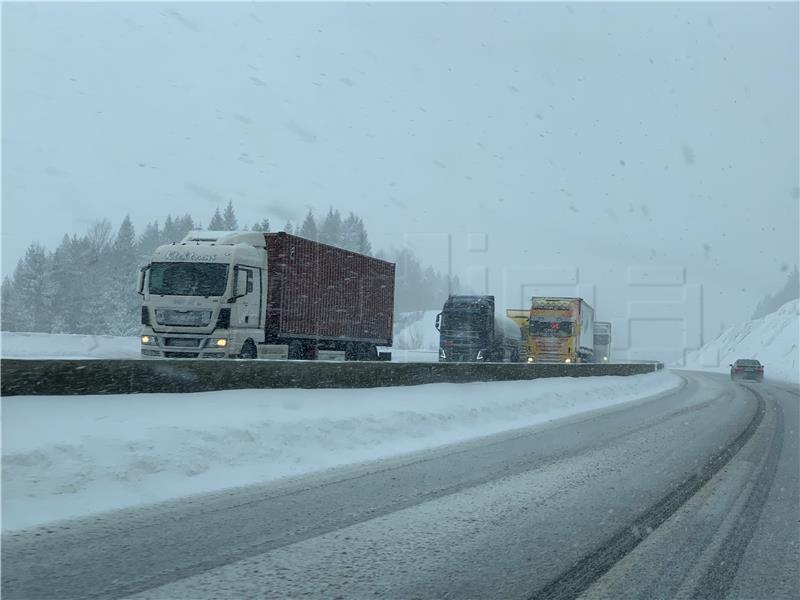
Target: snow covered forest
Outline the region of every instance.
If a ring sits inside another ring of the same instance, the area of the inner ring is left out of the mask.
[[[204,228],[192,215],[187,214],[149,223],[139,235],[127,215],[117,229],[107,220],[96,223],[84,235],[66,234],[57,248],[51,252],[37,242],[32,243],[10,277],[6,276],[2,283],[2,331],[121,335],[134,335],[139,331],[141,301],[135,289],[138,269],[146,264],[156,246],[181,240],[189,231]],[[245,229],[256,231],[284,231],[365,254],[371,254],[397,263],[395,312],[423,311],[427,309],[440,308],[449,291],[458,291],[458,281],[421,264],[420,260],[407,249],[373,252],[363,220],[352,211],[345,217],[332,207],[322,219],[316,218],[310,209],[302,224],[286,223],[283,228],[274,228],[268,219],[249,225],[239,223],[231,202],[221,212],[218,208],[205,229],[217,231],[231,231]]]

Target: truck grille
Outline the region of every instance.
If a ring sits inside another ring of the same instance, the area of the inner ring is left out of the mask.
[[[164,340],[164,345],[168,347],[183,347],[187,348],[192,347],[200,347],[202,339],[197,338],[189,338],[169,337],[165,337]]]
[[[562,362],[562,356],[562,341],[554,338],[536,338],[535,345],[536,354],[535,354],[537,362]],[[566,346],[563,350],[566,351]]]
[[[200,326],[204,327],[209,325],[213,311],[203,310],[190,310],[168,309],[155,309],[156,320],[159,325],[174,326]]]
[[[199,353],[193,352],[172,352],[166,351],[163,356],[170,358],[197,358]]]

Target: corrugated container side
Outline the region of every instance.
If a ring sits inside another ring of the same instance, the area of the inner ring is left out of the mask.
[[[268,338],[295,337],[365,341],[382,345],[391,345],[392,335],[395,264],[284,233],[266,234],[268,261],[268,284],[266,318]]]

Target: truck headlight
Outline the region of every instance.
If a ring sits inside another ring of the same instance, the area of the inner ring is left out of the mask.
[[[531,357],[530,356],[527,360],[528,363],[533,363],[534,359]]]
[[[603,359],[603,361],[608,361],[608,357],[606,356],[604,356]]]
[[[209,340],[209,345],[214,347],[223,348],[227,346],[228,340],[225,338],[214,338]]]
[[[572,362],[570,358],[566,358],[564,362],[566,363],[570,363]]]
[[[146,335],[142,335],[141,338],[141,344],[144,345],[157,345],[157,340],[155,336]]]

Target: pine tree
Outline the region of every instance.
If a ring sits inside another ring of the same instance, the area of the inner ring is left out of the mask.
[[[161,244],[162,234],[157,221],[148,224],[139,239],[138,245],[139,257],[142,262],[149,262],[150,257],[155,249]]]
[[[342,225],[342,247],[366,255],[370,255],[372,250],[364,224],[362,219],[352,212],[348,216],[344,221]]]
[[[289,219],[286,224],[283,231],[287,233],[288,234],[295,234],[294,226],[293,225],[291,221]]]
[[[159,245],[169,244],[177,241],[175,221],[173,220],[172,216],[168,214],[164,222],[161,232]]]
[[[52,299],[53,321],[51,327],[51,333],[76,333],[75,319],[78,299],[75,297],[74,290],[76,283],[72,272],[74,268],[72,250],[73,240],[69,235],[65,235],[61,243],[53,254],[52,276],[50,280],[49,293]]]
[[[217,208],[207,228],[211,231],[221,231],[225,230],[225,223],[223,218],[220,213],[219,208]]]
[[[48,283],[52,265],[51,260],[42,246],[37,243],[32,243],[28,248],[25,255],[19,262],[15,270],[11,284],[14,293],[11,299],[10,316],[18,331],[39,332],[50,332],[52,320],[52,313],[49,301]]]
[[[186,213],[181,217],[176,217],[175,221],[176,239],[175,241],[182,241],[191,230],[199,229],[199,227],[194,221],[190,214]]]
[[[229,201],[224,211],[222,216],[223,224],[223,230],[230,231],[234,231],[238,230],[238,222],[235,215],[232,203],[232,201]]]
[[[93,224],[86,235],[85,238],[93,255],[94,261],[98,261],[105,251],[111,246],[112,240],[112,234],[113,228],[111,224],[108,220],[104,219]]]
[[[365,227],[361,218],[357,218],[354,231],[354,251],[366,255],[370,255],[372,250]]]
[[[358,245],[358,237],[357,233],[358,227],[358,217],[351,211],[342,224],[342,247],[348,250],[355,251]]]
[[[442,289],[443,277],[429,265],[422,273],[421,278],[421,285],[419,291],[419,300],[421,309],[428,308],[434,308],[437,304],[437,298],[442,298]]]
[[[0,329],[7,331],[18,331],[18,324],[19,306],[11,278],[6,276],[3,280],[0,290]]]
[[[104,219],[92,226],[87,235],[80,239],[73,246],[74,254],[72,266],[75,285],[74,293],[78,300],[78,310],[77,333],[88,334],[106,334],[109,328],[110,316],[105,294],[101,293],[108,285],[113,273],[110,256],[113,241],[111,223]]]
[[[109,334],[122,336],[134,334],[138,328],[138,319],[140,308],[140,299],[135,288],[138,265],[135,233],[130,218],[126,216],[119,229],[109,254],[109,259],[111,270],[108,283],[105,287],[107,299]],[[172,228],[176,227],[177,221],[173,221]]]
[[[395,257],[396,267],[396,279],[395,304],[397,312],[408,312],[420,310],[424,310],[425,304],[422,294],[423,276],[420,263],[410,250],[404,249],[396,253]]]
[[[265,233],[270,231],[270,224],[269,219],[265,218],[261,221],[256,223],[252,226],[251,231],[258,232],[265,232]]]
[[[308,213],[301,227],[300,227],[298,235],[311,240],[317,240],[318,236],[318,229],[311,209],[309,209]]]
[[[99,258],[91,241],[87,236],[80,238],[74,235],[70,240],[59,269],[54,269],[54,277],[58,275],[58,298],[63,294],[66,301],[66,319],[69,333],[86,334],[104,334],[107,330],[107,317],[102,295],[97,290],[107,281],[108,271],[101,268]]]
[[[319,229],[319,241],[326,244],[340,247],[344,247],[344,234],[341,216],[338,210],[334,211],[331,207],[328,214]]]

